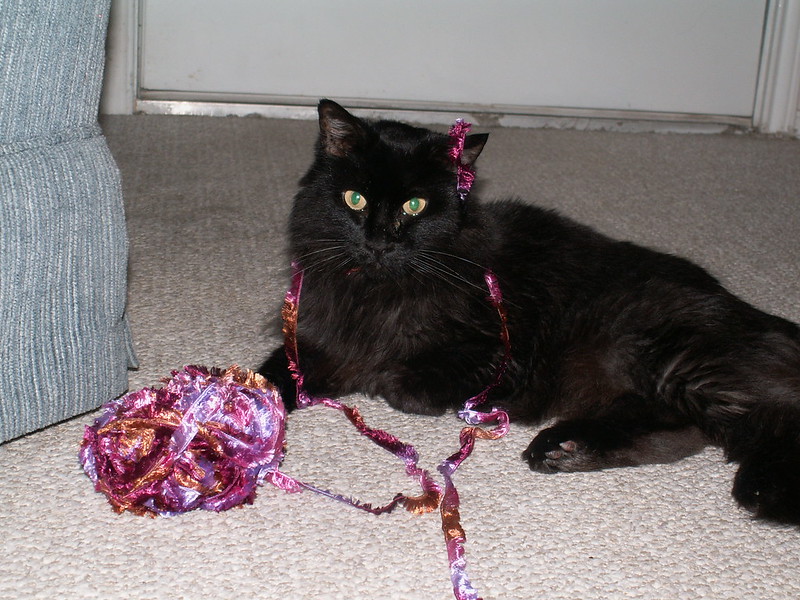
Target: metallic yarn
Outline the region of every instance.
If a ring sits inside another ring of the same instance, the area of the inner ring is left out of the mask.
[[[296,338],[300,297],[303,281],[303,270],[297,262],[293,265],[292,284],[286,295],[283,309],[285,344],[289,366],[297,385],[298,407],[322,404],[343,412],[360,433],[402,460],[406,466],[406,473],[420,484],[422,494],[412,497],[398,493],[388,504],[377,507],[303,483],[301,486],[374,514],[390,512],[399,505],[416,514],[423,514],[439,508],[448,557],[454,594],[458,600],[481,600],[467,575],[465,551],[466,536],[460,522],[459,497],[452,478],[456,470],[472,452],[477,439],[498,439],[508,433],[509,417],[504,411],[493,407],[488,413],[477,410],[487,399],[490,392],[501,382],[511,359],[511,346],[506,313],[498,280],[492,271],[485,272],[485,282],[489,292],[489,300],[498,312],[500,323],[500,336],[505,351],[493,379],[485,389],[466,401],[464,408],[458,415],[471,426],[461,429],[459,449],[437,467],[444,480],[444,488],[433,479],[428,471],[419,467],[417,451],[409,444],[403,442],[387,432],[368,427],[357,409],[329,398],[312,398],[305,392]],[[496,424],[489,431],[477,425]]]
[[[103,492],[117,512],[129,511],[141,515],[174,515],[199,508],[218,511],[254,501],[257,486],[275,474],[284,454],[285,410],[278,391],[259,375],[233,366],[225,370],[188,366],[174,373],[163,388],[147,388],[127,394],[105,405],[101,415],[92,426],[86,428],[80,452],[81,464],[99,492]],[[293,487],[282,480],[277,480],[285,490]]]

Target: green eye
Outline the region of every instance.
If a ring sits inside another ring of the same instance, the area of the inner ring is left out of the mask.
[[[416,216],[422,213],[426,208],[428,203],[424,198],[414,197],[404,203],[402,209],[405,214],[411,216]]]
[[[344,201],[347,206],[351,209],[357,211],[361,211],[365,209],[367,205],[367,202],[363,195],[358,192],[352,190],[348,190],[344,192]]]

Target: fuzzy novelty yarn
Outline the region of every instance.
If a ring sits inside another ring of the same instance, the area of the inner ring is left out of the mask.
[[[278,391],[261,376],[234,366],[224,370],[187,365],[183,370],[173,372],[165,387],[144,389],[130,393],[105,405],[102,415],[86,429],[79,457],[86,473],[95,484],[96,490],[105,493],[116,512],[128,511],[141,515],[173,515],[198,508],[219,511],[253,501],[258,486],[267,478],[274,478],[284,454],[285,410]]]

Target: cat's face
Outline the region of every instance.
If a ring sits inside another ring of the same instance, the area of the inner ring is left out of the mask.
[[[466,209],[456,190],[456,168],[448,154],[451,141],[447,135],[394,122],[369,123],[354,117],[332,101],[322,101],[319,106],[320,134],[315,161],[301,183],[291,218],[292,256],[308,271],[354,275],[376,279],[399,279],[427,272],[439,262],[439,254],[450,252],[466,217]],[[470,165],[480,152],[488,136],[476,135],[466,138],[463,162]]]

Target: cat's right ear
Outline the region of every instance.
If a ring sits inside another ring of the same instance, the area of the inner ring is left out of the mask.
[[[474,134],[466,136],[463,150],[461,156],[461,161],[462,165],[470,167],[473,165],[482,151],[488,139],[489,134]]]
[[[367,133],[362,121],[351,114],[334,101],[323,99],[318,106],[320,133],[320,145],[325,152],[333,156],[340,157],[346,156],[355,148],[366,141]]]

